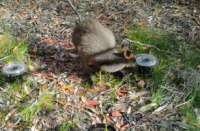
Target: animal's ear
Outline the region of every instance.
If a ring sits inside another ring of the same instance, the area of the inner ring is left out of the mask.
[[[134,57],[134,56],[130,50],[126,50],[125,52],[124,50],[124,58],[128,60],[135,58]]]

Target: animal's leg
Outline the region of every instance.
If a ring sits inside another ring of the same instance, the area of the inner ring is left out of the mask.
[[[82,64],[83,68],[83,71],[85,75],[89,75],[90,74],[90,70],[89,65],[87,60],[81,59]]]

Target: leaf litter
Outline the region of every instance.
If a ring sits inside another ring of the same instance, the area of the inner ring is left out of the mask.
[[[175,106],[174,103],[181,103],[182,93],[177,94],[173,102],[170,98],[162,105],[156,105],[156,103],[150,103],[151,92],[145,90],[141,91],[145,84],[148,88],[148,82],[142,80],[137,83],[128,89],[122,86],[118,86],[112,87],[108,84],[99,85],[89,90],[81,84],[84,78],[80,77],[81,67],[77,59],[76,52],[73,45],[70,40],[73,29],[78,21],[77,17],[67,2],[57,0],[53,1],[44,1],[40,0],[34,1],[11,1],[2,0],[0,3],[0,11],[1,25],[6,25],[9,31],[15,36],[20,36],[25,34],[34,33],[28,38],[29,46],[29,54],[35,54],[30,56],[34,64],[29,66],[30,74],[27,78],[33,80],[31,86],[24,86],[24,90],[28,96],[28,101],[23,100],[23,93],[13,90],[13,94],[16,98],[14,102],[0,97],[0,105],[6,101],[6,106],[0,106],[4,110],[9,110],[5,115],[5,122],[1,122],[0,126],[5,130],[12,128],[20,130],[24,130],[28,129],[35,130],[41,130],[45,129],[50,130],[58,130],[64,121],[71,123],[76,122],[76,128],[69,128],[69,130],[87,130],[92,123],[103,122],[103,120],[99,105],[103,104],[103,113],[106,117],[107,122],[115,126],[119,130],[123,131],[132,129],[137,130],[160,130],[163,125],[165,130],[173,130],[179,127],[186,130],[190,128],[186,123],[188,117],[185,117],[181,123],[167,119],[169,115],[175,119],[182,116],[175,115],[179,107],[185,104],[189,104],[189,101]],[[106,1],[107,2],[92,0],[82,2],[78,0],[73,2],[83,18],[93,18],[98,20],[111,29],[115,33],[116,37],[127,35],[128,30],[125,26],[129,24],[133,25],[144,26],[159,28],[166,30],[175,35],[179,35],[178,38],[191,43],[200,40],[199,25],[199,15],[200,11],[198,7],[200,6],[197,1],[183,2],[178,0],[175,2],[161,0],[148,2],[139,0],[133,1],[128,0]],[[39,109],[39,101],[43,101],[43,108],[36,110],[37,113],[30,118],[30,123],[26,125],[21,125],[20,121],[26,121],[25,117],[18,114],[15,104],[21,104],[20,99],[27,104],[30,108],[26,108],[25,111],[31,111],[36,104]],[[51,109],[47,110],[44,103],[48,103],[49,97],[42,98],[44,94],[50,92],[56,92],[51,103]],[[168,88],[169,92],[176,93],[176,89]],[[189,76],[194,81],[198,81],[197,77]],[[9,92],[6,90],[0,85],[2,92]],[[14,47],[13,52],[17,52],[18,47]],[[185,76],[186,71],[179,75]],[[199,116],[199,109],[195,112]],[[111,95],[113,90],[116,94]],[[114,96],[115,100],[110,101]],[[1,26],[0,30],[3,30]]]

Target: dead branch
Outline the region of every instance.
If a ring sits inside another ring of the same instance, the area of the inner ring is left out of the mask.
[[[167,52],[169,51],[162,50],[157,47],[150,45],[142,43],[141,42],[128,39],[125,39],[128,41],[132,43],[135,43],[140,45],[145,46],[156,49],[157,50],[161,52],[162,52],[176,56],[180,56],[180,55],[172,53],[173,52]]]
[[[82,22],[82,20],[80,16],[77,11],[73,5],[70,0],[68,0],[69,3],[72,8],[77,15],[79,19],[80,22]]]

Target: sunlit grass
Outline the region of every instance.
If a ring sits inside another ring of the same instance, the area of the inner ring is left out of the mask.
[[[131,40],[146,44],[157,48],[148,47],[138,44],[134,43],[130,43],[130,47],[134,54],[148,53],[152,54],[157,57],[159,61],[158,65],[154,69],[151,78],[144,78],[154,84],[150,88],[152,95],[152,103],[157,103],[158,107],[168,101],[175,99],[176,93],[170,90],[171,89],[185,93],[187,97],[180,95],[178,96],[183,99],[176,105],[189,101],[189,104],[181,106],[181,111],[183,108],[182,114],[188,116],[188,124],[192,125],[192,126],[196,127],[195,122],[197,118],[193,111],[197,107],[198,107],[196,103],[200,103],[196,100],[199,97],[196,92],[199,90],[200,81],[198,76],[199,76],[196,68],[199,63],[200,55],[196,52],[200,52],[196,49],[192,48],[186,44],[181,41],[179,41],[176,37],[163,32],[164,31],[156,31],[148,28],[142,27],[137,28],[131,27],[129,28],[130,34],[130,38]],[[192,99],[193,96],[196,99]],[[185,106],[187,107],[185,110]]]

